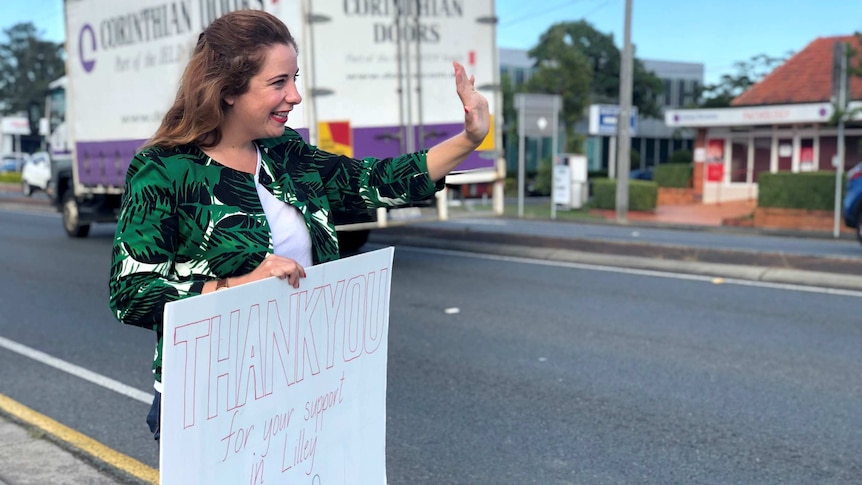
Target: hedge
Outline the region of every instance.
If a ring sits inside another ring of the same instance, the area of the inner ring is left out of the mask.
[[[822,210],[833,210],[835,203],[835,172],[826,171],[797,173],[785,172],[772,173],[764,172],[758,175],[758,207],[790,208],[797,209]],[[840,187],[844,187],[843,180]]]
[[[659,187],[678,188],[687,188],[691,187],[691,181],[693,168],[691,164],[661,164],[653,167],[653,179]]]
[[[658,185],[653,181],[629,180],[629,210],[638,211],[651,211],[655,209],[656,205]],[[617,183],[616,179],[599,178],[592,181],[592,200],[591,207],[599,209],[616,209],[616,187]]]
[[[691,164],[693,161],[693,156],[692,152],[688,150],[682,149],[683,150],[678,150],[672,153],[667,163],[674,164]]]

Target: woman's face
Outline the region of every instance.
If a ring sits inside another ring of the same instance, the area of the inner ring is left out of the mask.
[[[235,140],[245,138],[249,140],[282,136],[289,112],[302,100],[297,88],[298,68],[297,53],[294,47],[282,44],[278,44],[265,49],[266,53],[260,72],[250,79],[248,90],[243,95],[226,97],[225,101],[233,107],[226,112],[223,133],[226,138]]]

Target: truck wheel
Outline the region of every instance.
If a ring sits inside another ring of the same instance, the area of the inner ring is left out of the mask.
[[[26,181],[22,181],[22,192],[24,196],[29,197],[31,196],[33,192],[33,188]]]
[[[67,190],[63,197],[62,210],[63,226],[68,236],[74,238],[83,238],[87,237],[90,229],[90,224],[80,224],[80,215],[79,206],[72,190]]]
[[[340,254],[344,255],[351,254],[356,252],[368,241],[370,230],[354,230],[352,231],[342,231],[337,233]]]

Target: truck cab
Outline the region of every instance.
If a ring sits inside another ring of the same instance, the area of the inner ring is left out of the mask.
[[[47,147],[51,162],[51,189],[52,203],[61,212],[64,229],[68,236],[75,238],[83,238],[88,236],[91,224],[95,222],[111,222],[116,221],[122,193],[122,181],[125,176],[125,170],[133,153],[113,153],[113,160],[104,154],[78,153],[72,139],[67,118],[67,94],[68,78],[64,76],[50,83],[46,99]],[[94,181],[95,175],[104,179],[110,173],[112,180]],[[74,168],[76,157],[80,164],[77,171]]]

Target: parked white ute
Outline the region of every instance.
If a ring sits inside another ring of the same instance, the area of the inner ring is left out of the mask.
[[[46,152],[37,152],[30,157],[23,165],[21,176],[22,184],[22,191],[25,196],[31,196],[37,189],[47,193],[51,178],[51,167],[49,154]]]

